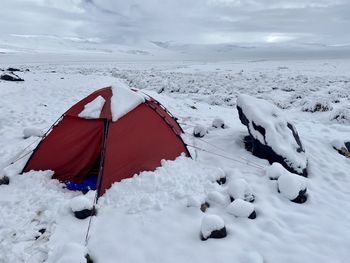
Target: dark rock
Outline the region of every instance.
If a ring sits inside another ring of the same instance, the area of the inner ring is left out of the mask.
[[[88,263],[93,263],[93,261],[90,256],[91,255],[87,254],[85,255],[86,261]]]
[[[75,211],[74,214],[76,218],[81,219],[85,219],[91,216],[95,216],[97,213],[96,209],[95,208],[94,206],[92,209],[86,209],[79,211]]]
[[[300,190],[298,195],[295,199],[291,200],[292,202],[296,203],[301,204],[307,201],[307,193],[306,195],[307,190],[306,188],[302,190]]]
[[[341,147],[339,150],[338,148],[333,146],[334,149],[338,151],[338,153],[348,158],[350,158],[350,142],[346,142],[344,143],[345,147]]]
[[[41,229],[37,231],[41,234],[39,236],[38,234],[35,238],[36,241],[40,236],[46,232],[46,229],[45,228],[41,228]]]
[[[206,202],[202,204],[201,205],[200,209],[204,214],[206,211],[210,206],[208,202]]]
[[[255,219],[256,217],[256,211],[253,211],[249,216],[248,218],[251,219]]]
[[[2,74],[0,77],[0,79],[8,81],[23,81],[25,80],[21,78],[17,75],[13,73],[4,73],[6,74]]]
[[[42,228],[38,231],[42,234],[44,234],[46,231],[46,229],[44,228]]]
[[[15,68],[10,67],[6,70],[11,72],[15,72],[18,71],[16,72],[22,71],[20,69],[16,68]]]
[[[4,177],[0,178],[0,185],[9,185],[10,180],[8,176],[2,176]]]
[[[206,128],[205,127],[201,125],[198,125],[194,127],[193,133],[194,137],[200,138],[204,137],[207,132]]]
[[[89,189],[85,189],[81,190],[81,191],[85,196],[89,191]]]
[[[255,195],[253,194],[251,194],[244,197],[245,202],[246,201],[252,203],[255,201]]]
[[[227,232],[225,227],[223,227],[223,228],[219,230],[215,230],[211,232],[210,236],[206,238],[203,237],[203,235],[201,235],[201,239],[204,241],[210,238],[217,239],[223,238],[227,236]]]
[[[216,181],[219,185],[222,185],[226,183],[226,177],[222,177],[220,178]]]
[[[346,142],[344,143],[348,151],[350,151],[350,142]]]
[[[307,177],[307,168],[303,169],[302,173],[299,173],[296,171],[285,162],[285,158],[279,155],[275,152],[273,150],[270,146],[266,145],[263,144],[259,141],[253,138],[253,137],[249,135],[244,138],[244,142],[246,150],[250,151],[256,157],[268,160],[270,164],[277,162],[281,164],[284,168],[293,173],[294,173]]]

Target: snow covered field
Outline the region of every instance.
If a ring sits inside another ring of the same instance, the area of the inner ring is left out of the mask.
[[[51,172],[33,172],[23,175],[18,175],[29,154],[14,165],[1,169],[8,163],[16,159],[18,153],[31,143],[32,149],[38,141],[37,137],[23,138],[23,130],[27,128],[48,129],[56,119],[72,105],[96,89],[113,84],[117,78],[155,97],[174,114],[185,131],[184,139],[187,143],[230,158],[225,158],[190,148],[194,160],[182,157],[174,161],[166,161],[156,172],[148,172],[114,185],[99,201],[97,216],[93,218],[87,250],[94,262],[133,262],[215,262],[269,263],[292,262],[347,262],[350,255],[350,160],[333,150],[333,145],[350,140],[350,60],[268,61],[244,61],[212,63],[190,62],[70,63],[10,64],[0,61],[0,68],[5,69],[10,66],[30,70],[18,73],[25,81],[19,83],[0,81],[0,171],[10,177],[10,185],[0,185],[0,263],[66,262],[62,256],[83,258],[85,251],[76,244],[84,245],[89,219],[77,220],[70,210],[70,199],[80,194],[62,189],[62,184],[50,179]],[[249,132],[240,122],[236,108],[236,99],[238,94],[246,94],[275,103],[297,128],[309,162],[307,183],[308,199],[304,204],[293,203],[277,191],[277,181],[268,179],[265,169],[271,166],[266,160],[256,158],[244,148],[243,139]],[[255,197],[256,220],[234,216],[227,207],[230,202],[228,184],[240,178],[245,179]],[[227,238],[202,241],[200,237],[201,221],[205,214],[214,214],[223,218],[227,231]],[[208,127],[208,132],[201,140],[191,136],[193,127],[198,124]],[[224,119],[227,129],[211,129],[211,122],[218,117]],[[228,179],[225,185],[218,185],[215,180],[224,174]],[[211,205],[204,214],[199,208],[205,200]],[[40,229],[47,229],[41,236]],[[93,193],[87,196],[92,199]]]

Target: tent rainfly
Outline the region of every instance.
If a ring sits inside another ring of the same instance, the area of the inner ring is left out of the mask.
[[[132,90],[122,85],[116,87],[107,87],[96,91],[74,105],[66,112],[43,138],[34,151],[24,167],[23,172],[27,172],[31,170],[54,170],[53,178],[62,182],[79,184],[95,176],[95,186],[100,197],[115,182],[128,178],[142,171],[151,171],[160,166],[161,159],[173,160],[182,153],[191,156],[181,138],[183,131],[171,114],[156,100],[136,90]]]

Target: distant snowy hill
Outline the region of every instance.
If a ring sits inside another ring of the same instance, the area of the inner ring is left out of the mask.
[[[350,57],[350,45],[327,45],[315,43],[305,43],[297,44],[279,43],[251,44],[241,43],[219,44],[185,44],[172,41],[145,41],[141,43],[133,44],[118,44],[104,43],[101,39],[95,38],[61,37],[54,35],[14,35],[2,36],[0,39],[0,55],[11,55],[15,57],[19,55],[31,58],[34,53],[37,60],[37,54],[61,54],[70,55],[74,57],[83,57],[95,60],[124,60],[128,59],[135,60],[208,60],[256,59],[277,59],[286,58],[290,59],[303,58],[341,58]]]

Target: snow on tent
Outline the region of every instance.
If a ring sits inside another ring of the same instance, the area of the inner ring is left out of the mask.
[[[191,156],[180,136],[183,131],[171,114],[156,100],[140,92],[121,86],[115,87],[109,87],[98,90],[88,96],[73,106],[66,112],[41,141],[24,167],[23,172],[34,170],[54,170],[53,178],[61,181],[74,188],[74,184],[84,184],[97,188],[99,197],[114,183],[133,176],[142,171],[152,171],[159,166],[162,159],[173,160],[182,153]]]

